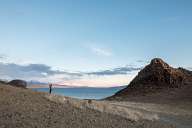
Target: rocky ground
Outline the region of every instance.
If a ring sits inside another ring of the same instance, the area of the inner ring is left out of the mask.
[[[192,126],[192,103],[178,104],[173,105],[167,104],[146,103],[138,102],[132,102],[126,101],[120,102],[116,102],[112,101],[114,102],[108,102],[112,105],[120,107],[128,110],[129,111],[132,109],[138,113],[140,114],[140,118],[153,119],[155,119],[166,124],[171,124],[175,127],[180,128],[191,128]]]
[[[119,108],[117,105],[111,105],[106,101],[94,101],[78,100],[61,96],[50,95],[45,93],[34,92],[30,90],[13,87],[6,85],[0,84],[0,128],[171,128],[175,126],[166,124],[165,124],[156,120],[150,119],[140,118],[142,119],[136,118],[131,118],[138,114],[136,113],[127,113],[129,114],[133,114],[133,116],[127,117],[126,114],[122,117],[121,114],[117,114]],[[117,112],[112,112],[116,107]],[[123,115],[124,111],[119,109]]]
[[[182,68],[174,68],[170,66],[160,58],[156,58],[152,60],[151,59],[151,63],[143,68],[138,74],[130,83],[127,87],[119,91],[114,95],[107,98],[106,99],[110,105],[118,106],[120,109],[124,109],[124,112],[128,112],[128,115],[137,115],[136,118],[149,119],[147,120],[154,119],[166,123],[171,124],[179,128],[191,128],[192,126],[192,72],[186,69]],[[130,111],[134,111],[134,113],[130,113]],[[134,117],[136,116],[131,116]]]

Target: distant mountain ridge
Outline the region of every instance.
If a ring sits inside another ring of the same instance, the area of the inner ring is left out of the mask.
[[[34,80],[30,80],[32,81],[28,81],[27,83],[29,86],[32,85],[47,85],[49,83],[36,81]]]
[[[152,60],[151,59],[151,63],[141,70],[138,74],[126,88],[121,90],[114,95],[115,96],[109,97],[111,98],[125,96],[134,96],[143,95],[151,93],[157,92],[162,89],[177,88],[179,88],[187,84],[191,84],[192,82],[192,72],[186,69],[182,68],[174,68],[170,66],[160,58],[156,58]]]

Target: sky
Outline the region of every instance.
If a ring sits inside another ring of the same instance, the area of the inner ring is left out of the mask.
[[[157,57],[163,59],[171,65],[176,67],[180,66],[188,69],[192,69],[192,62],[191,58],[192,52],[192,0],[26,0],[0,0],[0,79],[24,79],[28,81],[32,80],[46,82],[52,82],[62,84],[78,86],[92,86],[103,87],[127,85],[144,66],[153,58]]]

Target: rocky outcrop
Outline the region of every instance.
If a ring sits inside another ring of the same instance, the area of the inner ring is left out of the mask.
[[[23,80],[13,80],[9,82],[8,83],[8,84],[16,87],[25,88],[27,87],[27,82]]]
[[[7,81],[3,80],[0,80],[0,84],[7,84]]]
[[[161,59],[160,58],[157,58],[153,59],[149,65],[148,65],[138,73],[138,74],[128,86],[124,89],[118,92],[113,96],[111,97],[122,96],[126,96],[143,95],[156,92],[162,89],[179,88],[188,82],[192,77],[192,73],[186,69],[180,68],[177,69],[170,66]]]

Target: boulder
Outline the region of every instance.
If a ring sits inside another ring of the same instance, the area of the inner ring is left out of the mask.
[[[23,80],[13,80],[9,82],[8,83],[8,84],[16,87],[25,88],[27,87],[27,82]]]

